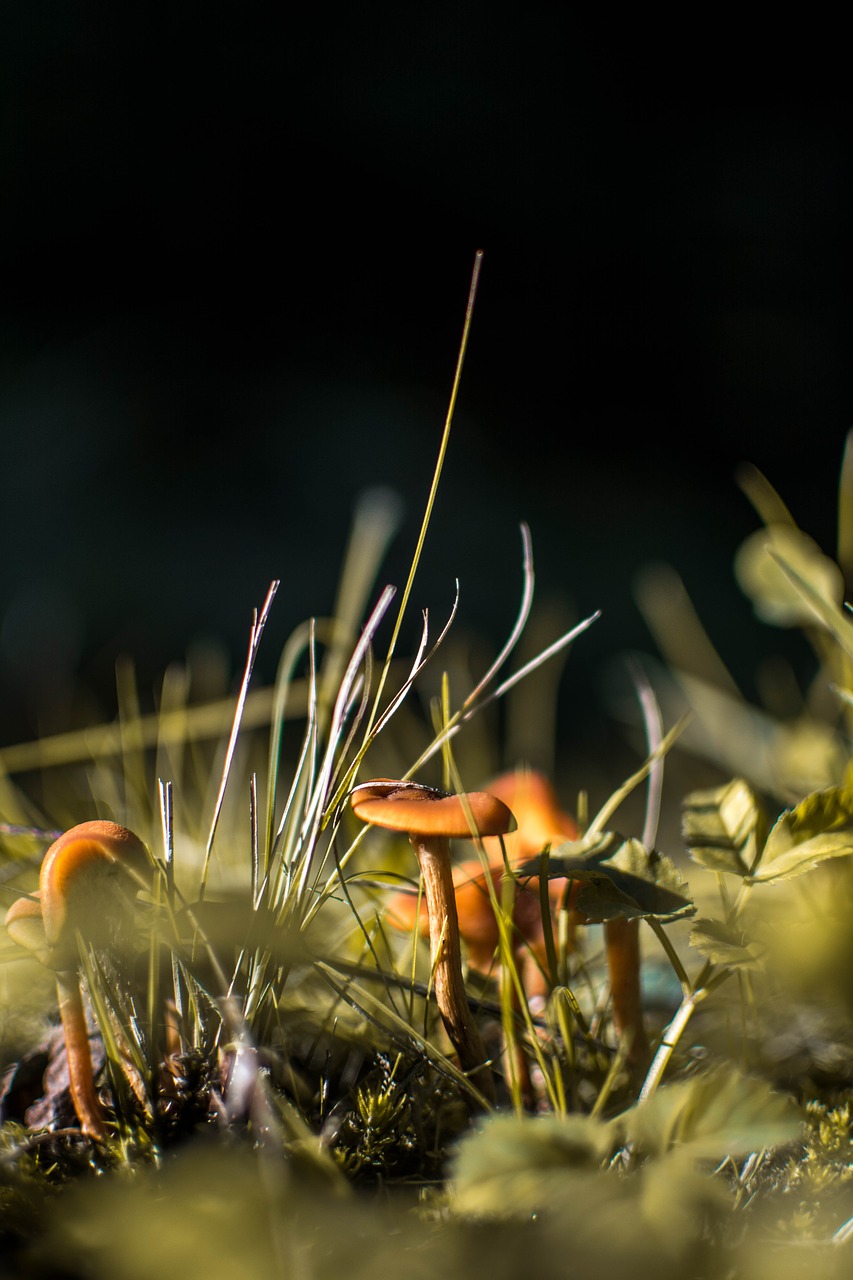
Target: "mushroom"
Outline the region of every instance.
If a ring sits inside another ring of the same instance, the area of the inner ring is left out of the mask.
[[[577,825],[572,817],[560,809],[553,788],[543,774],[520,769],[498,777],[488,791],[506,804],[516,818],[516,829],[505,836],[504,847],[510,868],[535,856],[548,844],[577,837]],[[460,936],[465,945],[468,964],[476,972],[487,974],[492,972],[499,941],[499,931],[483,864],[478,858],[455,865],[452,873]],[[515,933],[515,950],[526,994],[532,998],[545,996],[548,986],[542,975],[547,963],[538,881],[535,876],[516,883],[512,920]],[[422,936],[429,936],[429,919],[424,899],[417,916],[417,901],[410,892],[403,891],[390,896],[385,917],[396,928],[407,930],[417,929]],[[505,872],[504,851],[495,839],[486,838],[483,842],[496,895],[501,898],[501,880]],[[555,879],[548,888],[553,912],[557,910],[564,895],[564,885]]]
[[[106,1140],[105,1112],[95,1086],[88,1031],[78,972],[79,960],[77,933],[96,947],[113,943],[127,916],[130,901],[150,877],[151,859],[146,847],[133,832],[108,820],[83,822],[67,831],[48,849],[41,866],[38,891],[30,897],[21,897],[7,911],[4,924],[11,939],[55,972],[60,1013],[67,1055],[71,1097],[83,1132],[95,1140]]]
[[[351,809],[360,820],[408,835],[417,856],[423,882],[430,937],[430,953],[436,1002],[448,1036],[456,1051],[462,1070],[470,1075],[488,1102],[494,1101],[494,1085],[482,1041],[466,997],[461,958],[459,926],[449,847],[450,838],[498,837],[514,829],[513,813],[501,800],[485,792],[471,792],[461,797],[413,782],[377,779],[355,786],[350,794]]]
[[[555,792],[545,776],[535,771],[516,770],[493,780],[489,789],[512,808],[518,824],[517,832],[506,841],[509,858],[519,861],[533,857],[547,844],[578,838],[578,828],[573,818],[560,809]],[[627,1062],[635,1069],[642,1068],[648,1053],[648,1040],[643,1017],[638,921],[618,918],[604,922],[603,931],[614,1026],[619,1040],[625,1042]],[[531,952],[541,964],[544,959],[544,939],[542,951],[531,939]],[[556,898],[562,896],[562,882],[554,881],[558,887]]]
[[[517,830],[506,840],[506,852],[511,866],[526,862],[540,854],[546,846],[578,838],[578,827],[573,817],[561,809],[553,787],[545,775],[538,771],[520,768],[501,775],[489,784],[490,790],[511,808],[516,818]],[[548,985],[543,976],[547,963],[544,930],[537,877],[531,877],[519,888],[514,915],[517,938],[516,954],[522,962],[525,990],[530,998],[547,996]],[[548,887],[551,912],[556,913],[562,905],[566,890],[561,882],[554,879]],[[501,849],[493,849],[487,840],[485,847],[491,861],[501,858]],[[571,940],[577,917],[569,894]]]

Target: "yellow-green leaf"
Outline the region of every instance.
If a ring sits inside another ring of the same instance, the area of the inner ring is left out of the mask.
[[[826,859],[853,854],[853,786],[838,786],[815,792],[797,805],[781,814],[768,836],[762,866],[754,873],[753,880],[761,882],[785,879],[805,872]]]
[[[759,1149],[772,1147],[794,1139],[800,1130],[801,1116],[791,1098],[773,1091],[764,1080],[748,1076],[727,1064],[687,1080],[663,1087],[618,1119],[630,1143],[634,1143],[642,1154],[659,1155],[679,1147],[696,1159],[718,1161],[729,1155],[737,1157]]]
[[[689,889],[672,861],[655,850],[648,850],[635,838],[624,839],[614,833],[606,832],[599,835],[592,849],[579,854],[580,844],[562,844],[559,854],[550,856],[548,864],[548,879],[567,878],[580,883],[576,905],[589,921],[597,923],[617,918],[653,917],[669,920],[693,914],[695,908]],[[539,860],[531,860],[519,869],[521,875],[542,873]]]
[[[759,966],[760,960],[756,949],[746,934],[717,919],[701,919],[696,921],[690,933],[689,940],[690,945],[715,964],[721,964],[728,967],[755,968]]]
[[[495,1115],[482,1122],[479,1128],[459,1143],[452,1166],[451,1179],[454,1206],[461,1212],[496,1217],[525,1216],[564,1200],[570,1202],[582,1187],[591,1187],[604,1177],[603,1163],[612,1145],[612,1132],[607,1125],[588,1116],[572,1115],[566,1117]]]
[[[689,855],[696,862],[712,871],[746,876],[759,857],[767,828],[767,818],[757,796],[745,780],[736,778],[722,787],[691,792],[683,802],[682,829]]]

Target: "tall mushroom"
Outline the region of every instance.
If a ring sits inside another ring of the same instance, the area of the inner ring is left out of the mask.
[[[471,859],[455,865],[452,873],[460,936],[465,946],[468,964],[474,971],[485,974],[493,973],[500,935],[486,874],[491,877],[496,897],[501,900],[506,857],[511,869],[537,855],[546,845],[577,837],[577,825],[572,817],[560,809],[554,790],[542,773],[521,769],[499,776],[489,787],[489,793],[504,801],[516,819],[516,829],[506,835],[503,849],[496,839],[486,838],[483,842],[488,858],[488,873],[479,859]],[[536,1001],[547,996],[549,985],[543,974],[547,964],[538,876],[528,876],[514,884],[512,912],[513,948],[527,998]],[[407,930],[417,929],[422,936],[428,936],[430,924],[424,900],[417,915],[417,900],[405,890],[390,896],[385,917],[396,928]],[[556,912],[564,896],[564,885],[555,879],[548,890],[552,910]],[[572,924],[576,914],[570,910]]]
[[[114,944],[126,922],[134,894],[150,880],[151,862],[148,850],[135,834],[113,822],[97,820],[83,823],[68,830],[49,848],[42,863],[37,894],[17,900],[6,913],[5,925],[10,938],[55,971],[59,1008],[67,1054],[71,1097],[84,1134],[103,1142],[107,1136],[105,1112],[95,1086],[89,1039],[79,977],[78,934],[95,947]]]
[[[417,856],[422,877],[429,924],[430,953],[436,1002],[449,1038],[456,1050],[462,1070],[469,1074],[489,1102],[494,1100],[494,1083],[486,1062],[485,1048],[470,1009],[464,988],[458,920],[449,845],[450,838],[497,837],[514,829],[513,813],[501,800],[485,792],[471,792],[462,797],[413,782],[377,779],[356,786],[350,794],[350,804],[357,818],[377,826],[407,834]]]

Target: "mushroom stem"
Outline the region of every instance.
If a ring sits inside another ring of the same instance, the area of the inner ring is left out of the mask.
[[[448,841],[446,837],[426,836],[411,833],[409,838],[419,862],[429,920],[430,956],[436,1002],[449,1038],[457,1053],[462,1070],[467,1073],[486,1099],[490,1102],[495,1100],[494,1082],[488,1065],[485,1047],[471,1012],[464,985],[458,920]]]
[[[620,1041],[625,1041],[627,1046],[626,1058],[630,1066],[636,1070],[644,1067],[648,1054],[648,1040],[644,1024],[640,974],[641,969],[639,945],[638,920],[615,919],[604,923],[604,934],[614,1025]]]
[[[56,975],[58,1002],[66,1048],[71,1097],[83,1132],[93,1139],[105,1141],[108,1135],[105,1120],[105,1111],[96,1091],[88,1030],[78,977],[75,971],[57,970]]]

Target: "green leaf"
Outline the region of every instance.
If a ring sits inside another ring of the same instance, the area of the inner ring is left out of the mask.
[[[695,908],[689,889],[672,861],[655,850],[648,850],[635,838],[625,839],[609,831],[597,837],[594,843],[585,849],[581,842],[563,844],[556,855],[552,854],[548,862],[548,879],[565,878],[577,881],[580,886],[576,902],[578,909],[591,924],[619,918],[654,917],[669,920],[693,914]],[[519,869],[520,874],[540,874],[541,863],[535,859]]]
[[[767,840],[762,865],[751,878],[756,882],[780,881],[803,873],[827,859],[853,854],[853,786],[832,787],[813,793],[793,808],[782,813],[773,827]]]
[[[454,1205],[460,1212],[499,1217],[530,1214],[547,1206],[569,1203],[583,1185],[596,1185],[607,1175],[602,1172],[604,1162],[611,1149],[612,1131],[609,1126],[588,1116],[572,1115],[563,1118],[495,1115],[483,1121],[477,1129],[458,1144],[451,1171],[451,1181]]]
[[[767,817],[752,788],[740,777],[717,789],[693,791],[683,801],[682,829],[689,856],[706,869],[746,877],[758,860],[767,831]]]
[[[731,1207],[730,1190],[722,1178],[709,1177],[706,1170],[698,1168],[690,1158],[688,1149],[675,1149],[643,1166],[639,1182],[639,1208],[646,1231],[656,1242],[659,1251],[674,1260],[683,1250],[690,1249],[708,1232],[709,1222],[722,1223]]]
[[[579,882],[579,889],[575,901],[577,909],[589,923],[599,923],[620,918],[631,919],[652,916],[668,918],[677,907],[669,896],[648,889],[643,884],[633,892],[625,890],[619,882],[625,883],[628,878],[604,871],[581,870],[575,877]]]
[[[839,611],[844,597],[844,580],[838,565],[823,553],[813,539],[797,528],[787,524],[772,524],[753,533],[742,543],[735,556],[734,571],[741,588],[752,601],[756,614],[765,621],[780,626],[814,625],[817,620],[814,604],[806,600],[792,578],[780,565],[780,560],[809,586],[816,600]]]
[[[760,960],[747,935],[724,922],[716,919],[701,919],[696,921],[690,933],[689,944],[714,963],[731,967],[759,968]]]
[[[801,1124],[800,1113],[791,1099],[773,1091],[765,1081],[748,1076],[728,1065],[722,1065],[685,1081],[661,1087],[650,1097],[619,1117],[618,1124],[624,1126],[627,1140],[636,1145],[641,1154],[659,1156],[678,1147],[694,1159],[720,1161],[728,1155],[737,1158],[754,1151],[776,1146],[797,1138]]]

